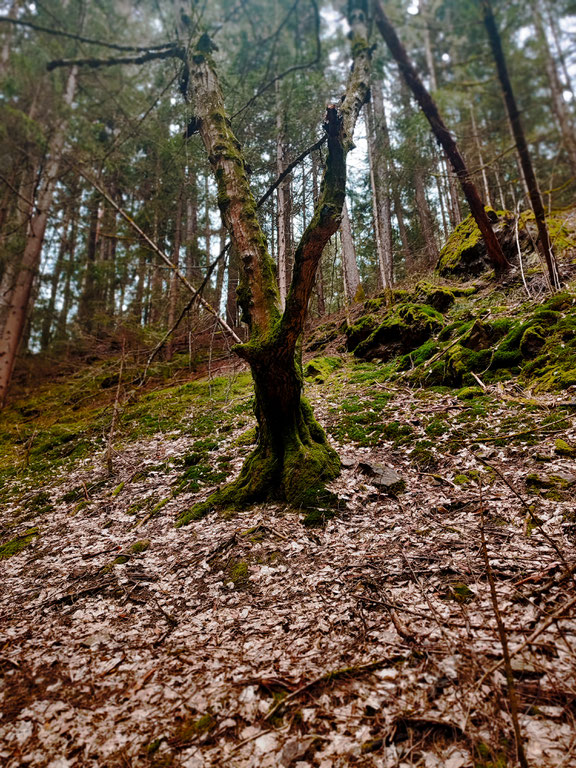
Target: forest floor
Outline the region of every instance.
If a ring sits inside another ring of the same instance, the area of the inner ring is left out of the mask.
[[[381,365],[341,354],[337,363],[308,369],[306,392],[341,457],[343,474],[331,485],[341,507],[322,521],[281,505],[261,505],[226,516],[214,513],[183,528],[174,527],[179,515],[238,470],[254,439],[250,377],[240,368],[218,378],[194,380],[187,371],[140,394],[126,386],[109,469],[104,458],[118,363],[91,366],[70,380],[44,385],[15,399],[2,425],[0,651],[0,759],[6,767],[202,766],[328,768],[336,766],[494,768],[516,765],[511,705],[497,614],[504,624],[522,739],[529,766],[566,768],[576,763],[576,555],[574,390],[533,393],[514,378],[471,392],[410,386],[401,375],[388,380]],[[388,489],[380,482],[381,464],[394,469],[406,485]]]

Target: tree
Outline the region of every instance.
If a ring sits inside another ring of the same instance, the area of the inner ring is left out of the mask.
[[[250,365],[255,387],[255,409],[258,426],[258,445],[244,465],[237,480],[183,518],[202,514],[214,505],[242,504],[271,498],[282,499],[297,505],[315,505],[321,499],[324,483],[339,474],[339,461],[304,397],[299,345],[318,266],[325,245],[340,225],[346,185],[346,156],[353,146],[352,137],[359,112],[369,97],[370,61],[365,8],[359,3],[351,3],[350,16],[353,62],[345,93],[339,105],[328,105],[324,122],[328,151],[319,199],[313,216],[294,253],[293,277],[282,313],[273,262],[256,213],[255,200],[250,188],[245,160],[225,109],[221,90],[213,60],[211,41],[205,34],[190,47],[187,62],[189,73],[188,98],[194,106],[200,132],[218,187],[218,202],[222,216],[240,258],[241,276],[238,294],[244,320],[249,330],[249,341],[234,349]]]
[[[497,273],[505,271],[509,266],[498,240],[493,230],[482,201],[465,162],[456,144],[442,118],[435,103],[422,82],[384,11],[380,0],[374,0],[374,15],[376,24],[392,55],[397,62],[405,82],[412,91],[419,105],[426,117],[436,138],[446,153],[459,180],[472,214],[479,228],[487,248],[487,254]]]
[[[545,219],[545,213],[541,195],[532,163],[517,104],[510,79],[501,41],[493,11],[489,0],[480,0],[484,22],[495,61],[507,112],[523,171],[539,234],[538,245],[541,254],[547,266],[550,283],[553,289],[559,288],[560,282],[554,257],[552,252],[550,239]]]

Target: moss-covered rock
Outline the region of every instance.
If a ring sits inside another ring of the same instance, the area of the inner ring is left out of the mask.
[[[519,348],[523,358],[528,359],[536,358],[545,343],[544,330],[539,324],[526,329],[521,338]]]
[[[441,251],[436,269],[439,274],[444,277],[457,276],[475,276],[493,267],[488,258],[485,244],[475,220],[470,213],[453,231]],[[503,210],[496,211],[490,207],[486,207],[486,211],[506,256],[512,260],[515,256],[515,250],[514,213]],[[520,236],[522,242],[528,242],[529,238],[526,232],[522,230]]]
[[[354,351],[360,343],[366,340],[375,330],[379,326],[380,322],[377,318],[370,314],[360,318],[357,322],[351,325],[346,328],[347,344],[348,351]]]
[[[426,281],[420,281],[416,287],[416,296],[418,301],[431,306],[439,312],[444,313],[455,303],[455,295],[453,291],[445,286],[435,285]]]
[[[430,306],[423,304],[401,304],[391,309],[385,316],[382,323],[362,342],[354,350],[355,355],[369,359],[377,357],[385,361],[399,352],[409,352],[420,346],[443,328],[444,324],[443,316]]]

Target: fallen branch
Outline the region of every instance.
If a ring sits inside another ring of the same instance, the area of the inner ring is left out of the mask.
[[[407,657],[396,654],[395,656],[370,662],[365,664],[324,673],[291,693],[274,705],[265,716],[266,720],[270,719],[275,713],[289,701],[295,698],[304,692],[308,691],[317,685],[335,680],[369,672],[385,667],[387,665],[398,663],[400,661],[405,661]]]

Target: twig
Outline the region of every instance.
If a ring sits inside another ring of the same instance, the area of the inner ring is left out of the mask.
[[[388,664],[396,663],[400,660],[405,660],[405,656],[396,655],[396,656],[378,660],[363,665],[359,665],[351,668],[346,668],[322,674],[316,678],[297,689],[275,704],[266,715],[264,719],[268,720],[282,707],[289,701],[295,698],[304,692],[323,682],[327,682],[354,674],[359,674],[379,669]]]

